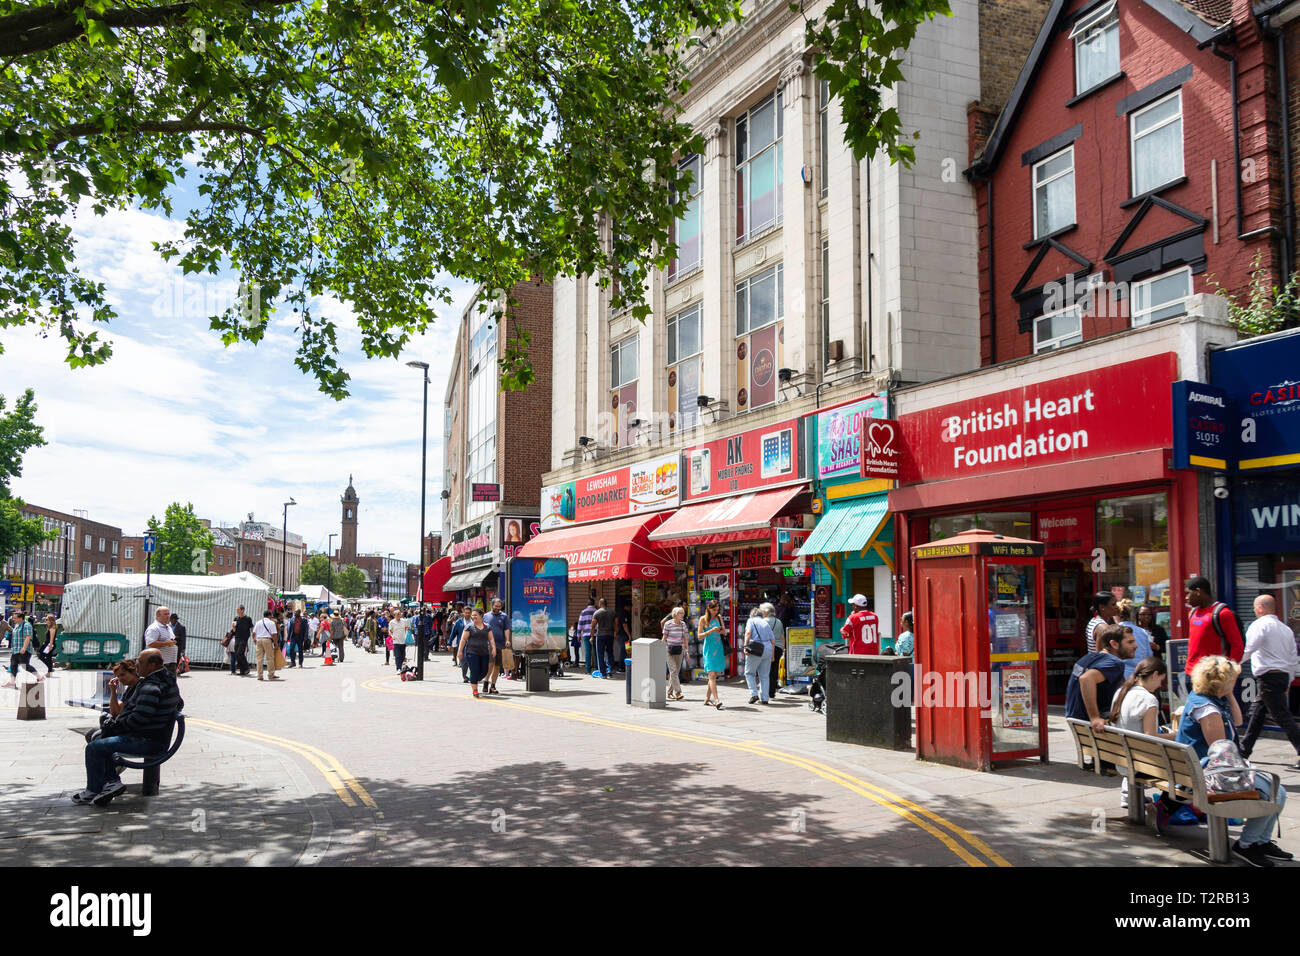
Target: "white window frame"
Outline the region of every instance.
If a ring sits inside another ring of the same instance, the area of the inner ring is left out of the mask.
[[[820,300],[821,326],[821,350],[823,371],[830,366],[829,352],[830,336],[830,292],[829,287],[830,255],[829,250],[830,246],[829,237],[823,237],[821,241],[821,272],[820,281],[821,285]]]
[[[1187,299],[1193,294],[1193,287],[1190,267],[1184,266],[1133,283],[1130,295],[1130,321],[1132,328],[1148,325],[1155,321],[1164,321],[1186,312]],[[1151,288],[1157,281],[1166,280],[1180,274],[1185,275],[1187,286],[1187,293],[1180,298],[1164,301],[1154,306],[1149,303],[1140,312],[1137,307],[1138,300],[1143,291]],[[1150,317],[1154,313],[1172,306],[1179,302],[1183,308],[1181,312],[1154,320]]]
[[[1184,176],[1185,168],[1185,138],[1182,126],[1181,89],[1177,89],[1145,106],[1132,112],[1129,117],[1131,195],[1135,196],[1148,194]],[[1176,122],[1179,126],[1179,165],[1177,171],[1162,181],[1139,190],[1136,178],[1138,167],[1136,156],[1139,136],[1134,132],[1139,117],[1165,104],[1172,99],[1177,99],[1179,106],[1177,116],[1141,133],[1142,139]]]
[[[699,421],[699,405],[683,408],[681,404],[681,367],[690,362],[697,363],[697,375],[702,374],[703,302],[696,302],[669,317],[667,325],[668,368],[677,371],[678,406],[675,410],[677,417],[676,427],[680,429],[695,427]],[[679,320],[694,313],[697,328],[696,341],[697,349],[688,354],[682,352],[680,345]]]
[[[1118,17],[1115,0],[1111,1],[1076,22],[1069,36],[1074,42],[1076,95],[1084,93],[1112,79],[1121,72],[1119,54]],[[1107,31],[1113,28],[1115,32],[1115,70],[1105,78],[1086,87],[1082,85],[1080,77],[1080,46],[1092,40],[1098,30]]]
[[[1082,309],[1080,305],[1076,304],[1051,312],[1042,314],[1034,319],[1033,327],[1034,345],[1034,354],[1049,351],[1076,344],[1082,341]],[[1071,333],[1040,341],[1039,336],[1039,323],[1046,319],[1056,318],[1072,311],[1079,316],[1079,328],[1077,333]],[[1065,340],[1071,339],[1078,335],[1078,342]]]
[[[695,260],[690,262],[675,258],[671,260],[668,275],[670,281],[701,268],[703,260],[702,237],[703,230],[702,209],[703,175],[703,157],[697,154],[693,154],[682,159],[678,164],[679,170],[694,164],[694,173],[693,182],[687,195],[688,209],[684,215],[674,222],[673,240],[680,244],[680,224],[692,215],[696,223],[698,241],[698,252]]]
[[[829,131],[829,105],[830,101],[829,82],[823,79],[817,80],[818,98],[819,128],[819,160],[820,164],[819,187],[820,198],[825,199],[828,195],[830,138]]]
[[[124,558],[128,560],[132,560],[134,556],[134,546],[126,546],[124,549]]]
[[[99,537],[98,542],[98,549],[101,553],[106,550],[106,539],[103,537]]]
[[[744,317],[745,327],[741,328],[741,317],[738,300],[736,319],[736,338],[742,337],[779,322],[784,319],[784,284],[783,263],[778,263],[773,266],[754,273],[736,282],[737,301],[743,291],[745,299]],[[776,305],[774,317],[758,325],[752,324],[749,319],[751,311],[750,306],[752,300],[750,289],[753,282],[758,279],[767,278],[770,273],[774,273],[776,286],[775,301]]]
[[[779,88],[737,118],[737,160],[735,167],[738,176],[737,197],[738,210],[744,213],[744,232],[737,234],[737,245],[742,245],[754,236],[783,222],[783,91]],[[774,165],[774,211],[772,220],[756,224],[753,219],[751,202],[752,188],[752,165],[756,159],[766,154],[769,150],[775,150]],[[754,152],[750,146],[753,114],[770,102],[773,108],[773,141]],[[741,135],[739,128],[743,122],[746,153],[744,160],[739,160],[739,142]]]
[[[1038,239],[1045,235],[1049,235],[1077,222],[1077,193],[1073,186],[1073,180],[1075,169],[1073,159],[1073,143],[1034,164],[1031,169],[1032,207],[1034,238]],[[1072,207],[1076,207],[1068,223],[1053,226],[1040,233],[1038,227],[1039,189],[1046,191],[1047,187],[1067,176],[1071,178],[1071,193]],[[1057,159],[1064,153],[1069,153],[1070,161],[1069,168],[1041,182],[1038,181],[1039,168]]]
[[[611,389],[618,389],[637,381],[639,377],[639,334],[634,334],[611,344],[610,349],[611,364],[610,385]],[[635,364],[634,374],[626,379],[616,376],[616,372],[621,377],[622,367],[622,351],[629,348],[632,350]]]

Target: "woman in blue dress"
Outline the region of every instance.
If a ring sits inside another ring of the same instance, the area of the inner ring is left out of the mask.
[[[726,651],[723,636],[723,624],[720,614],[719,605],[716,600],[712,600],[707,604],[705,613],[698,621],[698,634],[703,646],[703,667],[708,674],[708,689],[705,702],[706,706],[710,705],[720,710],[722,706],[717,687],[717,678],[726,671]]]

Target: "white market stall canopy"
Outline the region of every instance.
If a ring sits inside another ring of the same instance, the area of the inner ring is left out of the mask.
[[[323,603],[336,604],[344,602],[346,599],[332,591],[323,585],[303,585],[298,589],[304,596],[307,603]]]
[[[225,656],[219,642],[229,629],[237,607],[242,604],[255,620],[266,609],[270,586],[250,571],[218,576],[190,575],[151,575],[147,588],[145,574],[101,573],[66,585],[62,601],[60,622],[65,633],[118,633],[126,635],[129,657],[139,653],[143,633],[158,606],[166,605],[186,628],[186,652],[192,663],[224,664]]]

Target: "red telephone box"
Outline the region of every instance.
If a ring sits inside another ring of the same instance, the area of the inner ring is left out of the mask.
[[[984,530],[975,530],[937,542],[913,547],[914,589],[916,739],[918,758],[988,770],[997,762],[1033,757],[1047,760],[1046,677],[1040,610],[1043,543],[1007,537]]]

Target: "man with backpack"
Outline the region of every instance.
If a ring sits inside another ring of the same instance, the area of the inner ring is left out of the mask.
[[[1244,640],[1234,614],[1226,605],[1213,599],[1210,582],[1204,576],[1195,576],[1186,582],[1186,602],[1190,607],[1188,622],[1188,658],[1185,670],[1190,677],[1196,664],[1202,657],[1220,655],[1241,663],[1244,650]]]

